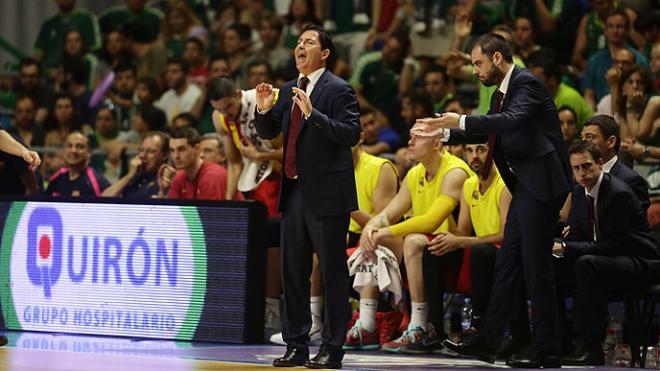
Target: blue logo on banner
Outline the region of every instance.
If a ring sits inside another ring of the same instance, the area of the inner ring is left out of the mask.
[[[35,285],[43,287],[45,298],[51,298],[51,286],[58,280],[61,273],[63,249],[63,229],[61,216],[55,208],[45,207],[39,207],[34,209],[30,216],[28,223],[27,269],[30,281]]]

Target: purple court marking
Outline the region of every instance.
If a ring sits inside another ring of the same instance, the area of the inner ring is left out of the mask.
[[[5,333],[9,339],[9,347],[26,349],[124,355],[147,357],[189,359],[212,361],[234,362],[250,364],[271,364],[273,359],[282,355],[285,349],[283,346],[267,345],[236,345],[194,342],[178,342],[163,340],[141,340],[104,336],[89,336],[62,334],[11,331]],[[343,365],[345,370],[410,370],[451,369],[472,370],[492,368],[507,368],[502,361],[491,365],[472,359],[441,356],[413,356],[393,354],[377,351],[351,352],[346,354]],[[595,367],[588,370],[616,370],[611,367]],[[310,348],[312,356],[317,350],[317,346]]]

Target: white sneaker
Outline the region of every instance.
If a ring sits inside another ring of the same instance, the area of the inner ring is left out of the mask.
[[[275,311],[268,305],[266,305],[265,310],[264,333],[264,338],[267,342],[273,334],[281,333],[282,330],[281,325],[281,320],[279,314]]]
[[[322,326],[314,328],[310,331],[310,339],[309,346],[319,346],[322,342]],[[270,342],[274,344],[286,346],[287,344],[283,339],[283,335],[281,332],[275,334],[270,337]]]

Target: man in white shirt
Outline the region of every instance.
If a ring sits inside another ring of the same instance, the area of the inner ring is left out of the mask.
[[[191,112],[196,102],[202,97],[202,91],[194,84],[190,84],[186,81],[189,70],[188,62],[180,58],[171,58],[167,63],[166,67],[165,80],[168,89],[155,104],[156,107],[161,109],[166,113],[168,125],[170,125],[176,116],[182,113]]]

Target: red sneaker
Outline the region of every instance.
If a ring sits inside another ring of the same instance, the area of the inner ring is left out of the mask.
[[[379,335],[378,331],[370,332],[363,328],[359,320],[357,320],[352,328],[348,331],[343,350],[376,350],[380,348]]]

